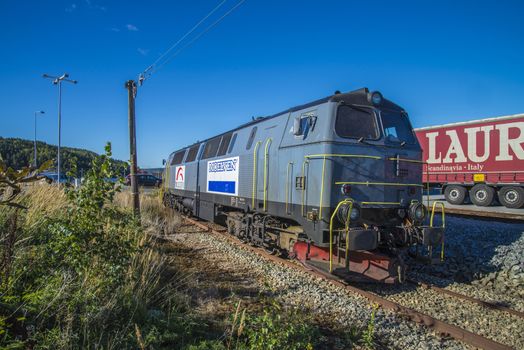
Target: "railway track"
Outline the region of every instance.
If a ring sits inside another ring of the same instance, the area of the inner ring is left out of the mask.
[[[406,282],[421,288],[433,290],[441,294],[443,294],[470,302],[471,302],[489,309],[496,310],[514,315],[524,319],[524,312],[518,311],[499,304],[482,300],[450,290],[436,286],[436,285],[423,282],[419,282],[414,280],[408,279]]]
[[[328,273],[310,265],[305,265],[297,264],[296,261],[286,260],[269,253],[262,248],[255,247],[242,243],[235,237],[225,232],[225,229],[216,229],[207,223],[184,217],[185,221],[200,228],[205,231],[221,236],[233,244],[248,250],[274,263],[280,264],[293,269],[302,271],[321,279],[325,280],[334,285],[360,295],[381,306],[382,308],[391,310],[415,322],[425,326],[444,336],[448,336],[477,348],[488,349],[513,349],[512,347],[498,342],[488,338],[480,334],[475,333],[427,314],[406,306],[375,293],[349,284]],[[524,319],[524,313],[493,303],[487,302],[462,294],[425,283],[410,280],[408,283],[412,284],[419,288],[431,289],[437,293],[442,294],[477,304],[490,309],[508,313]]]

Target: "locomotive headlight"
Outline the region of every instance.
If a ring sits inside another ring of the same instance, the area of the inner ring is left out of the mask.
[[[359,206],[353,203],[353,205],[347,204],[343,204],[339,209],[337,213],[337,218],[340,223],[346,225],[349,218],[349,223],[352,223],[359,220],[361,216],[361,211]],[[350,209],[351,207],[351,211],[350,213]]]
[[[374,105],[380,105],[382,102],[383,98],[380,92],[376,91],[373,92],[369,93],[368,94],[368,101]]]
[[[426,207],[421,203],[416,202],[418,203],[412,203],[409,208],[408,215],[410,219],[419,222],[423,221],[426,216],[427,212]]]
[[[343,184],[341,187],[341,193],[346,196],[350,194],[351,190],[351,185],[349,184]]]
[[[354,205],[352,208],[350,215],[350,219],[351,221],[355,221],[359,219],[361,214],[360,211],[360,209],[356,206]]]

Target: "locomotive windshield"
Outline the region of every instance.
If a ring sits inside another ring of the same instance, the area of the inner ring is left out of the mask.
[[[381,110],[381,117],[386,141],[410,144],[415,144],[415,139],[412,128],[406,114],[395,111]]]
[[[378,138],[378,132],[375,115],[372,110],[345,105],[342,105],[338,108],[335,125],[335,131],[338,136],[346,138],[353,138],[376,139]]]

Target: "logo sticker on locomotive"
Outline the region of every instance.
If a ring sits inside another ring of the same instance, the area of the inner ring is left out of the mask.
[[[175,189],[184,190],[185,188],[185,167],[183,164],[182,166],[178,166],[176,167],[175,176]]]
[[[235,157],[231,158],[228,158],[207,162],[207,192],[234,196],[238,195],[239,162],[239,157]]]

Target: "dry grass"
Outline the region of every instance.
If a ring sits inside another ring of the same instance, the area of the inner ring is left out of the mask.
[[[66,194],[62,188],[50,185],[44,182],[41,182],[25,187],[21,199],[24,204],[28,208],[25,214],[25,225],[30,230],[40,224],[42,220],[49,218],[56,218],[65,215],[69,205]]]
[[[166,235],[174,233],[181,224],[182,220],[179,214],[170,209],[165,207],[162,202],[162,191],[155,191],[153,192],[140,194],[140,204],[142,225],[146,228],[146,233],[156,236],[161,235]],[[130,191],[122,191],[115,196],[115,204],[121,207],[128,208],[132,208],[132,197]]]

